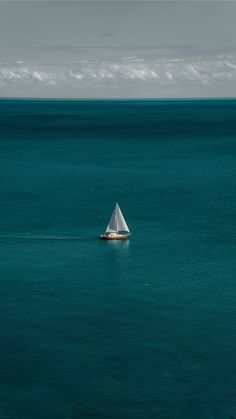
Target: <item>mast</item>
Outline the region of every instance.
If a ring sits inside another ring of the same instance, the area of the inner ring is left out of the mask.
[[[117,234],[119,230],[118,229],[118,218],[117,214],[118,216],[117,211],[118,207],[118,203],[116,202],[115,214],[116,224],[116,228]]]

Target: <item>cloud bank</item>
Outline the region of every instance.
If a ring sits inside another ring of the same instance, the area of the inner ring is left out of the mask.
[[[180,92],[183,86],[192,92],[192,87],[203,96],[205,91],[211,88],[228,85],[232,96],[236,96],[236,57],[232,54],[225,55],[221,54],[207,59],[200,56],[188,58],[167,57],[147,59],[141,56],[124,56],[112,61],[106,60],[93,61],[85,60],[77,60],[71,63],[56,66],[28,64],[22,60],[18,60],[15,64],[0,63],[0,96],[11,95],[11,90],[20,91],[27,87],[28,93],[31,88],[39,92],[39,96],[43,95],[44,90],[49,90],[51,95],[62,96],[66,91],[74,97],[90,95],[90,91],[95,91],[97,96],[104,96],[104,90],[108,95],[114,95],[114,90],[124,92],[128,82],[132,95],[134,89],[143,96],[148,86],[149,96],[153,97],[166,96],[171,96],[173,92]]]

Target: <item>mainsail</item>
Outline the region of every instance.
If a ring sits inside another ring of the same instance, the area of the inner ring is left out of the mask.
[[[116,205],[111,217],[108,225],[106,231],[106,233],[118,233],[119,231],[130,232],[130,231],[124,218],[118,203],[116,203]]]

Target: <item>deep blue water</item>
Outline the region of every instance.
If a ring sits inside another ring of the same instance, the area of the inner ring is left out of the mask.
[[[236,238],[235,233],[236,201],[236,101],[11,101],[1,100],[0,105],[0,306],[1,319],[0,340],[0,418],[15,419],[89,418],[104,419],[148,418],[169,419],[236,419]],[[120,204],[132,234],[131,240],[122,242],[103,242],[96,237],[104,231],[116,201]]]

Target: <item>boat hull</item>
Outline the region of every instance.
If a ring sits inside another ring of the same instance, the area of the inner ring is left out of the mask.
[[[126,239],[130,236],[128,235],[119,234],[115,235],[103,234],[104,235],[100,235],[100,238],[104,240],[119,240]]]

